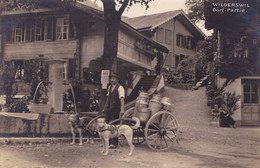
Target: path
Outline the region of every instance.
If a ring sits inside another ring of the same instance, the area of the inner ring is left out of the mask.
[[[187,152],[188,155],[192,155],[193,157],[208,158],[204,161],[208,163],[208,159],[216,160],[216,168],[218,163],[226,165],[223,167],[230,167],[243,168],[256,167],[256,165],[260,165],[260,128],[258,127],[254,128],[250,127],[226,128],[215,126],[210,126],[210,117],[208,114],[209,108],[206,104],[207,100],[205,90],[205,88],[201,88],[196,91],[173,89],[168,88],[166,93],[167,96],[171,96],[174,103],[173,111],[175,115],[179,122],[181,134],[180,139],[179,137],[180,147],[179,152]]]
[[[3,145],[0,145],[0,167],[19,168],[54,168],[58,167],[67,168],[118,168],[122,167],[127,168],[216,168],[257,168],[260,164],[260,131],[259,127],[255,128],[240,127],[235,129],[218,127],[209,125],[210,118],[207,114],[208,108],[206,104],[205,87],[195,91],[180,90],[171,88],[166,88],[166,94],[171,97],[174,103],[173,112],[179,122],[180,130],[179,144],[174,143],[172,149],[166,152],[155,152],[148,148],[146,144],[136,146],[133,156],[129,157],[127,154],[129,149],[127,145],[121,146],[118,149],[110,151],[108,156],[103,156],[100,152],[101,148],[100,146],[101,142],[96,141],[94,145],[86,144],[82,146],[75,145],[71,145],[67,142],[42,144]]]

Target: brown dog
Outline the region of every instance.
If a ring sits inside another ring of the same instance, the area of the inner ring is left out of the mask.
[[[130,151],[128,154],[128,155],[132,155],[134,149],[134,145],[132,143],[133,133],[133,129],[135,129],[139,127],[140,125],[140,121],[138,118],[134,117],[133,118],[136,122],[136,124],[135,125],[131,127],[127,125],[123,124],[124,125],[110,125],[105,122],[105,118],[101,118],[97,119],[97,129],[100,137],[102,138],[103,142],[103,149],[102,153],[105,155],[108,155],[109,145],[109,138],[113,138],[117,137],[121,135],[124,135],[130,147]]]
[[[71,127],[72,139],[72,140],[71,144],[75,144],[76,131],[78,131],[80,140],[79,145],[83,145],[83,133],[86,131],[88,131],[88,138],[86,143],[88,143],[90,141],[91,144],[94,144],[93,136],[92,133],[87,130],[87,125],[91,120],[93,118],[87,117],[79,117],[79,115],[75,114],[71,114],[69,117],[69,123]]]

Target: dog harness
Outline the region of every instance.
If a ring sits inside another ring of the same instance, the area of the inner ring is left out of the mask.
[[[77,117],[75,121],[73,122],[71,122],[71,123],[74,129],[75,127],[76,129],[79,128],[85,129],[85,128],[91,119],[90,117]]]
[[[118,130],[121,125],[108,125],[108,127],[103,129],[100,129],[99,132],[110,131],[113,135],[116,131],[118,135]]]

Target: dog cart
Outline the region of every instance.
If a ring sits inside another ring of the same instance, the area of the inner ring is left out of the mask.
[[[166,97],[161,98],[160,95],[153,95],[151,100],[149,94],[141,92],[139,96],[136,100],[132,107],[125,111],[124,115],[120,118],[112,121],[108,124],[126,124],[132,126],[136,124],[136,120],[133,119],[133,117],[138,118],[141,122],[139,128],[132,130],[134,131],[133,140],[133,144],[140,144],[146,141],[147,145],[154,151],[164,151],[170,148],[173,143],[177,140],[179,132],[178,122],[177,121],[171,110],[171,106],[170,99]],[[96,122],[97,118],[103,117],[101,116],[97,116],[88,124],[87,128],[89,128]]]

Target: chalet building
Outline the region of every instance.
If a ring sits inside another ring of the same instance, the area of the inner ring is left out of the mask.
[[[192,22],[182,10],[177,10],[161,13],[143,16],[131,18],[125,18],[124,21],[133,27],[146,36],[163,45],[169,49],[169,53],[168,54],[165,62],[165,66],[175,71],[177,68],[179,63],[186,58],[191,57],[196,53],[196,48],[198,40],[203,40],[205,37],[204,33]]]
[[[214,0],[205,0],[205,10],[206,22],[205,26],[208,30],[215,29],[218,37],[218,56],[217,60],[224,60],[226,65],[221,67],[221,69],[228,69],[227,71],[223,71],[223,73],[218,75],[216,80],[219,87],[221,87],[227,77],[234,74],[234,81],[224,90],[242,96],[238,104],[239,107],[232,116],[236,121],[238,125],[260,125],[260,56],[260,14],[259,16],[260,8],[259,0],[239,0],[234,3],[234,1],[229,1],[221,2]],[[221,8],[223,12],[216,12]],[[232,69],[227,67],[237,68],[232,71]]]
[[[48,96],[47,104],[55,111],[62,111],[64,86],[64,81],[83,81],[83,89],[88,89],[91,93],[95,90],[100,90],[102,86],[101,83],[101,76],[102,64],[101,57],[103,53],[104,33],[103,12],[96,6],[77,3],[68,9],[48,8],[37,9],[28,11],[7,11],[1,13],[1,60],[7,65],[14,68],[13,77],[15,80],[13,86],[13,94],[18,95],[30,95],[31,83],[30,79],[41,73],[46,75],[45,79],[50,82],[48,90]],[[145,36],[126,23],[121,22],[119,31],[118,54],[118,70],[122,83],[128,91],[128,96],[141,78],[143,71],[153,75],[155,70],[154,58],[159,54],[166,54],[169,50],[162,45]]]

